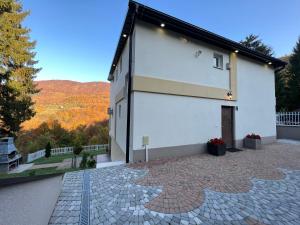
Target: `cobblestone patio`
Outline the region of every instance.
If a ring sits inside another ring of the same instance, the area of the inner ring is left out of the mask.
[[[65,175],[63,188],[49,224],[167,224],[285,224],[299,224],[300,218],[300,146],[284,144],[274,144],[266,146],[263,150],[254,151],[250,150],[233,153],[228,153],[223,157],[215,157],[205,154],[197,156],[153,162],[146,164],[136,164],[128,166],[119,166],[69,173]]]

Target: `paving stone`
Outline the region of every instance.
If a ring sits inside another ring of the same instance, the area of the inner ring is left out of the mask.
[[[223,157],[213,157],[205,154],[197,156],[166,160],[155,161],[148,164],[142,164],[126,166],[120,166],[89,170],[89,196],[90,224],[143,224],[147,225],[158,224],[167,225],[172,224],[235,224],[239,225],[286,224],[299,224],[300,218],[300,169],[300,149],[284,145],[274,144],[268,146],[264,149],[257,151],[248,150],[236,153],[228,153]],[[82,199],[84,182],[83,171],[66,173],[64,178],[63,187],[49,223],[54,225],[71,224],[79,224],[82,207]]]

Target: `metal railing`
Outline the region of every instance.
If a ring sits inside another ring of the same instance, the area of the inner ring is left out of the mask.
[[[276,125],[283,126],[300,126],[300,112],[280,112],[276,114]]]
[[[65,154],[69,153],[73,153],[73,147],[61,147],[59,148],[55,148],[51,149],[51,154],[52,156],[57,155]],[[100,145],[95,145],[81,146],[83,147],[83,151],[88,151],[86,152],[92,151],[105,150],[108,148],[108,144],[102,144]],[[27,162],[31,162],[39,158],[41,158],[45,156],[45,149],[43,149],[27,155]]]

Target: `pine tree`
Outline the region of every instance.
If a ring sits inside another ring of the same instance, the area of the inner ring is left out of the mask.
[[[263,43],[261,39],[260,40],[258,35],[250,34],[243,40],[239,42],[246,47],[264,54],[270,56],[272,56],[274,54],[273,49],[269,46]]]
[[[289,110],[293,110],[300,109],[300,36],[294,48],[294,49],[289,61],[290,65],[289,69],[290,77],[288,84],[288,104]]]
[[[24,12],[20,3],[15,0],[0,0],[0,135],[11,135],[15,136],[17,132],[21,129],[21,123],[33,117],[35,113],[33,107],[34,103],[31,97],[34,94],[38,92],[38,91],[33,81],[35,74],[41,69],[34,68],[34,65],[38,62],[34,60],[35,54],[33,50],[35,46],[35,42],[30,40],[29,34],[30,30],[22,26],[22,22],[29,12]]]

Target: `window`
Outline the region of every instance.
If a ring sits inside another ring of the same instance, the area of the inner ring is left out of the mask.
[[[223,56],[220,54],[214,53],[214,58],[213,56],[214,62],[214,67],[219,69],[223,69]]]
[[[116,82],[118,79],[118,67],[117,65],[115,70]]]
[[[119,105],[118,112],[119,110],[118,114],[119,112],[119,118],[121,118],[121,105]]]
[[[120,68],[120,74],[122,71],[122,56],[120,56],[119,66]]]

